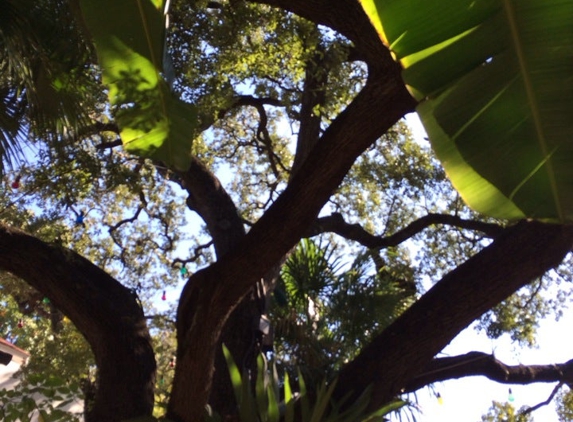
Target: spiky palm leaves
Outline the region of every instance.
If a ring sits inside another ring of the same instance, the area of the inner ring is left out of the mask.
[[[97,90],[94,85],[93,68],[90,64],[91,51],[76,23],[68,2],[57,0],[0,0],[0,86],[0,171],[4,171],[5,165],[11,166],[24,156],[23,149],[28,142],[40,139],[50,142],[70,139],[79,127],[86,125],[96,102]]]

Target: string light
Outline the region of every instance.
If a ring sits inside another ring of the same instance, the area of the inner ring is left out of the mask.
[[[161,300],[165,301],[166,299],[166,291],[164,290],[162,294]]]
[[[175,366],[175,359],[176,358],[172,357],[169,363],[169,367],[172,368],[176,367]]]
[[[85,226],[84,221],[85,216],[84,211],[81,211],[77,214],[76,218],[75,223],[77,225]]]
[[[12,189],[19,189],[20,185],[20,180],[21,176],[19,174],[12,183],[11,185]]]
[[[515,399],[511,388],[509,388],[508,395],[508,400],[511,402],[513,402]]]
[[[436,393],[436,397],[439,405],[443,405],[443,399],[440,393],[438,393],[440,392]]]
[[[188,271],[184,265],[180,268],[180,272],[181,276],[183,276],[187,275]]]
[[[44,297],[42,301],[44,304],[50,304],[50,302],[49,298],[45,297]]]
[[[23,328],[24,324],[23,320],[21,319],[20,318],[17,324],[18,329],[19,328]]]

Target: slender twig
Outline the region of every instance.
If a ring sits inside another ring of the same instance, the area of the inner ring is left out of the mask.
[[[184,265],[187,263],[191,262],[195,262],[200,257],[201,253],[202,250],[208,248],[212,246],[214,242],[212,241],[211,241],[207,243],[200,245],[195,248],[194,249],[194,254],[192,257],[185,259],[179,258],[175,258],[170,266],[175,267],[177,263],[180,263]]]
[[[534,406],[526,409],[519,413],[519,416],[526,415],[533,412],[541,407],[548,405],[553,399],[558,392],[564,384],[564,382],[559,382],[553,390],[550,395],[545,401],[541,402]]]

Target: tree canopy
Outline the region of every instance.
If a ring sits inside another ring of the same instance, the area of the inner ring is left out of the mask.
[[[569,292],[570,266],[567,255],[573,244],[566,193],[567,122],[559,117],[569,109],[570,85],[557,97],[551,72],[571,50],[570,38],[561,36],[573,10],[563,2],[534,2],[522,11],[500,1],[444,2],[440,20],[430,21],[425,11],[439,2],[398,2],[342,0],[175,1],[167,7],[163,1],[2,0],[0,23],[0,149],[4,182],[0,197],[0,294],[6,307],[0,318],[3,336],[33,353],[24,377],[58,378],[81,385],[86,404],[85,421],[151,420],[157,415],[172,421],[241,420],[250,393],[266,418],[357,417],[402,406],[395,398],[441,381],[479,374],[505,384],[551,383],[570,384],[571,362],[512,367],[481,351],[443,358],[439,353],[461,331],[474,322],[494,338],[506,333],[523,345],[534,345],[538,319],[559,313]],[[419,109],[437,155],[424,140],[414,139],[402,117]],[[520,88],[509,100],[494,71],[501,68],[513,74]],[[546,32],[540,23],[554,3],[560,3],[559,20]],[[501,107],[525,126],[505,118],[506,127],[488,120]],[[271,357],[280,381],[263,381],[276,374],[261,362],[260,351]],[[533,49],[552,56],[539,55],[550,73],[538,75]],[[291,416],[277,413],[286,392],[292,401]],[[539,101],[520,108],[515,99],[534,94]],[[559,413],[566,415],[568,395],[561,393]],[[487,419],[511,409],[496,404]],[[548,39],[542,47],[528,39],[542,35]],[[484,213],[469,210],[461,197]]]

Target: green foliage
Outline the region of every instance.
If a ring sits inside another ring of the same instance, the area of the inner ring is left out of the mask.
[[[294,365],[298,366],[309,382],[313,383],[323,378],[325,373],[330,373],[357,354],[364,345],[399,315],[412,300],[416,292],[414,277],[400,262],[399,255],[390,251],[385,255],[386,261],[374,251],[359,254],[352,264],[346,263],[344,270],[343,254],[323,239],[320,243],[305,239],[294,249],[282,269],[280,281],[275,294],[276,306],[272,308],[270,317],[275,327],[276,344],[275,353],[277,363],[291,372],[291,376],[297,376],[291,370]],[[379,266],[373,264],[378,261]]]
[[[509,403],[504,403],[493,401],[492,405],[487,414],[482,416],[482,422],[533,422],[532,414],[522,414],[522,409],[518,411]]]
[[[565,388],[560,391],[557,396],[555,405],[556,407],[556,412],[561,422],[568,422],[573,421],[573,393],[571,389]]]
[[[241,422],[278,422],[282,419],[286,422],[294,422],[296,413],[296,420],[302,422],[370,422],[383,421],[385,415],[406,405],[403,401],[397,400],[372,413],[365,412],[370,395],[370,389],[366,390],[354,403],[341,410],[343,403],[333,403],[332,396],[336,382],[322,381],[316,390],[307,390],[303,375],[299,371],[297,376],[298,380],[297,392],[293,393],[289,376],[285,373],[284,380],[280,379],[274,362],[270,368],[264,355],[259,355],[257,362],[257,376],[253,393],[249,373],[241,374],[228,349],[222,346],[235,392]],[[210,416],[209,421],[217,422],[221,419],[211,411],[207,411]],[[282,389],[284,399],[280,399]]]
[[[69,1],[2,0],[0,7],[3,12],[0,18],[0,171],[5,172],[4,164],[14,168],[25,155],[25,147],[33,143],[36,136],[55,142],[69,141],[72,133],[88,123],[90,114],[101,97],[90,66],[91,48],[86,42],[74,18]]]
[[[571,221],[572,216],[567,159],[570,143],[572,86],[562,84],[570,73],[569,59],[573,40],[569,27],[573,14],[573,4],[559,0],[536,2],[534,7],[518,2],[478,1],[409,1],[364,0],[363,4],[379,33],[404,67],[403,78],[415,97],[421,101],[418,110],[438,156],[456,187],[470,206],[486,214],[501,218],[516,218],[529,217]]]
[[[165,2],[160,0],[130,1],[103,1],[80,0],[84,20],[94,39],[98,56],[98,63],[103,72],[103,81],[109,88],[108,97],[113,109],[123,143],[126,150],[138,155],[162,161],[169,166],[184,171],[189,167],[191,147],[196,125],[196,112],[194,107],[182,101],[175,96],[162,76],[164,70],[164,52],[166,17]]]
[[[72,414],[64,409],[73,404],[81,404],[81,391],[78,384],[70,384],[57,377],[51,377],[32,384],[19,384],[14,389],[8,390],[4,389],[0,391],[0,416],[2,421],[9,422],[24,421],[31,420],[32,415],[38,415],[39,421],[46,422],[80,422],[80,415]]]
[[[37,79],[55,88],[79,94],[90,124],[60,124],[60,130],[44,129],[31,111],[38,92],[24,74],[16,78],[17,57],[0,51],[0,65],[9,67],[13,73],[0,73],[0,87],[9,87],[0,116],[0,130],[29,135],[35,147],[26,153],[29,161],[7,176],[0,197],[0,219],[55,244],[74,249],[139,294],[152,332],[158,366],[155,416],[165,413],[174,370],[174,309],[158,312],[155,305],[163,289],[177,286],[180,277],[173,265],[175,258],[190,259],[199,250],[196,266],[189,262],[191,271],[212,261],[212,248],[196,248],[209,242],[208,233],[198,228],[192,238],[186,220],[185,192],[176,187],[178,176],[165,169],[157,160],[184,169],[190,151],[219,175],[245,221],[254,221],[270,207],[291,177],[295,139],[301,126],[301,105],[309,80],[324,78],[323,100],[311,107],[323,131],[363,86],[368,71],[362,63],[350,59],[351,43],[333,32],[279,9],[247,2],[173,2],[165,48],[162,1],[141,2],[153,24],[145,30],[135,2],[81,1],[94,9],[84,9],[87,25],[95,39],[100,66],[95,65],[94,53],[67,9],[51,8],[68,2],[41,0],[29,9],[47,21],[48,35],[20,29],[24,27],[47,29],[29,22],[16,27],[13,40],[24,41],[20,56],[29,60],[29,46],[40,41],[39,55],[51,78]],[[278,412],[288,421],[294,421],[296,405],[308,420],[336,414],[338,407],[328,402],[333,383],[323,382],[390,323],[423,292],[426,277],[435,280],[489,243],[480,233],[452,227],[429,227],[410,244],[369,252],[333,235],[314,241],[303,241],[293,252],[283,269],[269,317],[275,329],[275,361],[284,379],[263,360],[253,392],[238,369],[233,378],[240,389],[245,421],[254,414],[274,421]],[[338,212],[351,224],[357,223],[378,237],[394,233],[427,212],[442,212],[470,219],[500,223],[468,211],[458,199],[427,146],[415,141],[402,121],[375,143],[357,161],[321,215]],[[4,274],[0,299],[6,306],[0,320],[3,335],[33,353],[33,358],[23,374],[24,381],[61,373],[68,381],[87,374],[93,359],[82,337],[54,308],[42,302],[42,295]],[[517,341],[531,342],[537,320],[561,301],[545,302],[538,293],[546,288],[545,281],[539,292],[536,285],[510,299],[483,318],[483,323],[493,337],[509,330]],[[127,149],[156,160],[143,160],[112,148],[118,127]],[[74,210],[86,210],[85,226],[74,225]],[[53,106],[59,117],[62,107],[55,96],[41,96]],[[1,14],[0,30],[20,21]],[[248,96],[265,102],[264,106],[240,105]],[[23,188],[11,190],[8,185],[20,174]],[[167,55],[173,60],[173,75],[169,69]],[[105,99],[101,76],[110,96]],[[25,7],[18,7],[19,16],[25,16]],[[32,124],[30,134],[22,123]]]
[[[477,328],[484,329],[490,338],[498,338],[505,333],[509,333],[512,340],[526,346],[534,346],[536,330],[540,319],[547,317],[553,311],[554,306],[539,293],[541,289],[543,281],[540,280],[532,285],[526,287],[517,292],[509,298],[493,308],[480,318]]]

